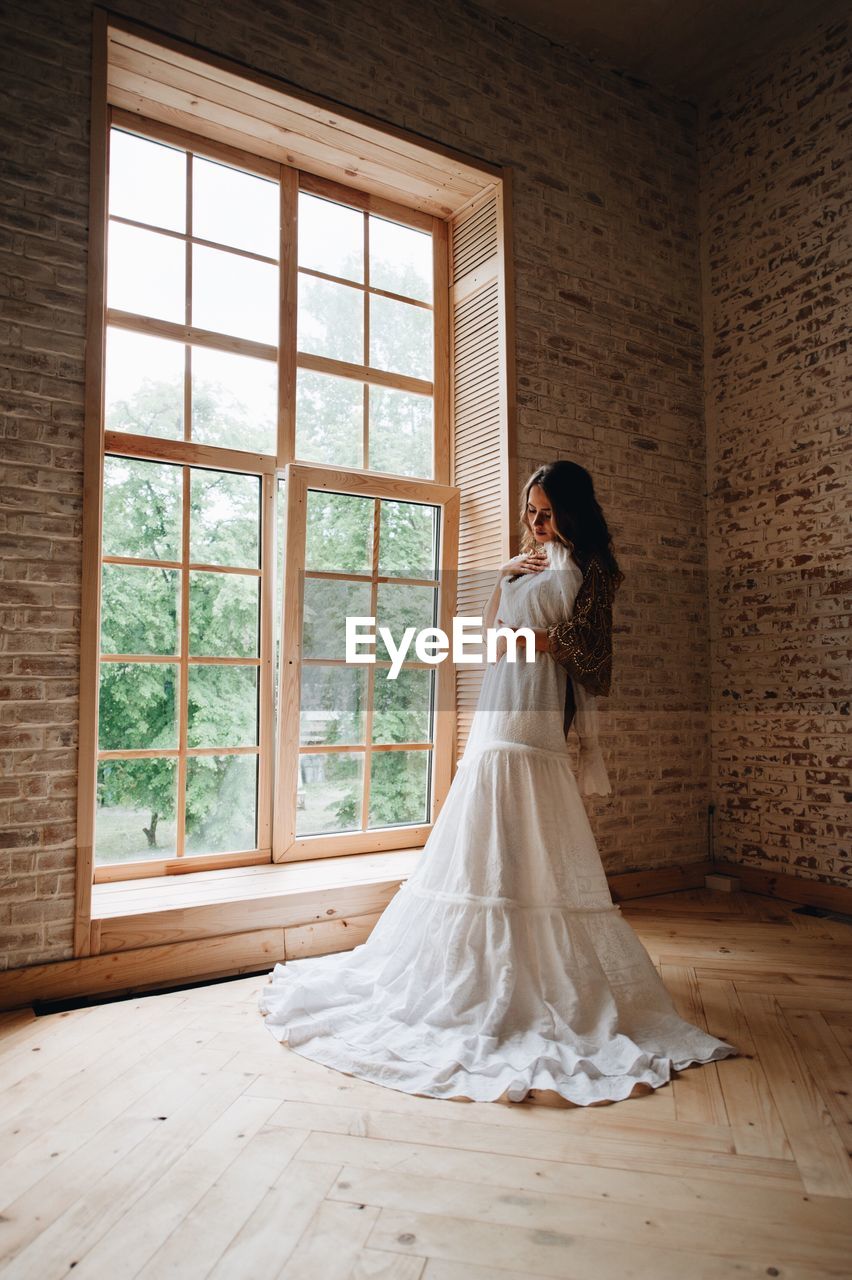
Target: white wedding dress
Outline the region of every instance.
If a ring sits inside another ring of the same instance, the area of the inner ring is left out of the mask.
[[[521,647],[517,663],[502,659],[487,668],[464,756],[413,874],[392,899],[367,941],[352,951],[277,964],[259,1000],[269,1031],[299,1054],[375,1083],[427,1097],[519,1101],[531,1090],[552,1090],[579,1106],[627,1098],[638,1085],[658,1087],[670,1080],[672,1070],[737,1054],[739,1050],[680,1018],[645,948],[613,902],[580,792],[606,794],[611,790],[597,738],[596,701],[574,682],[581,750],[578,788],[562,728],[566,672],[546,653],[527,665]],[[548,543],[548,570],[504,581],[498,616],[508,625],[542,627],[570,618],[582,574],[566,547]]]

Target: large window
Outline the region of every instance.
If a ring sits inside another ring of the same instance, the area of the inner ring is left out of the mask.
[[[446,382],[446,299],[445,226],[434,217],[202,139],[182,141],[152,121],[110,127],[101,428],[97,731],[90,765],[95,878],[117,878],[281,857],[303,857],[423,842],[445,784],[453,740],[437,730],[437,672],[409,661],[395,681],[386,680],[386,653],[374,669],[347,665],[340,650],[346,613],[373,614],[394,630],[434,625],[452,609],[445,573],[456,545],[457,506],[439,445],[448,429],[435,387]]]
[[[357,597],[389,625],[481,613],[495,564],[511,553],[515,503],[509,171],[103,9],[93,13],[91,180],[87,330],[75,956],[103,950],[102,917],[171,905],[167,885],[102,886],[93,896],[93,883],[420,845],[439,811],[467,737],[482,671],[446,661],[435,668],[408,654],[396,682],[388,681],[386,659],[365,670],[340,657],[323,593]],[[215,935],[247,924],[224,906],[202,926]],[[246,891],[245,876],[235,871],[216,878],[217,895]],[[158,938],[196,938],[181,911]],[[257,960],[269,941],[261,930],[239,952]],[[212,886],[203,876],[186,889],[201,896]]]

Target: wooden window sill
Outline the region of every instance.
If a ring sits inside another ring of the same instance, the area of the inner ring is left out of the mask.
[[[419,847],[281,864],[266,864],[94,885],[92,897],[92,955],[247,932],[266,928],[315,929],[322,925],[381,914],[391,897],[416,866]]]

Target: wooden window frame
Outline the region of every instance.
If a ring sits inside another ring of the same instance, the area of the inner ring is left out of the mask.
[[[294,205],[300,193],[316,196],[402,224],[431,235],[433,250],[432,304],[415,303],[409,298],[400,299],[411,305],[419,305],[433,312],[434,361],[432,379],[418,378],[296,350],[282,356],[293,360],[293,367],[286,372],[287,383],[281,406],[282,435],[279,450],[279,469],[293,462],[315,465],[309,460],[299,458],[296,451],[295,380],[299,369],[350,379],[361,383],[431,396],[433,403],[433,471],[431,480],[439,484],[449,484],[450,464],[448,257],[448,226],[443,220],[363,191],[298,170],[295,189],[286,202],[291,226],[296,217]],[[365,349],[369,349],[369,295],[398,298],[366,282],[355,282],[297,266],[295,234],[290,240],[293,251],[287,262],[287,284],[281,288],[292,299],[291,314],[295,323],[299,273],[360,289],[364,292],[365,312]],[[379,476],[384,473],[354,468],[353,473]],[[365,455],[368,459],[368,446],[365,438]],[[366,436],[367,416],[365,411],[364,428]],[[365,259],[369,251],[365,242]]]
[[[297,771],[292,766],[306,749],[300,745],[300,706],[302,662],[302,642],[304,559],[308,492],[317,490],[371,498],[430,504],[440,510],[437,625],[449,635],[455,606],[454,578],[458,549],[458,491],[451,486],[378,473],[344,471],[318,465],[292,463],[285,469],[286,520],[280,669],[276,798],[273,852],[273,861],[282,862],[422,846],[444,801],[452,777],[454,671],[450,659],[437,664],[433,719],[430,817],[427,822],[336,834],[296,836]],[[364,781],[368,786],[370,752],[387,749],[402,750],[401,743],[385,748],[370,743],[372,692],[377,666],[367,666],[368,683]],[[378,572],[378,540],[374,535],[371,570],[362,577],[371,584],[371,614],[375,617],[377,588],[382,581],[407,581],[398,577],[384,578]],[[418,666],[431,669],[427,664],[406,662],[407,667]],[[321,753],[330,749],[319,746],[308,749]],[[316,659],[327,666],[332,660]]]
[[[105,283],[107,212],[107,149],[110,123],[263,176],[280,178],[282,249],[279,261],[281,311],[286,315],[294,308],[297,282],[296,241],[292,233],[300,188],[433,232],[436,284],[433,301],[436,326],[434,395],[435,468],[428,501],[434,501],[435,486],[454,483],[456,466],[452,433],[451,340],[451,250],[447,228],[488,192],[497,193],[505,210],[501,251],[504,266],[502,304],[506,331],[500,359],[505,385],[500,428],[505,437],[508,471],[503,478],[504,491],[513,465],[514,409],[510,394],[512,383],[510,276],[509,171],[387,124],[112,13],[95,8],[91,109],[90,236],[85,408],[80,760],[78,811],[78,865],[73,953],[89,954],[94,872],[94,805],[97,764],[98,639],[99,629],[103,457],[108,452],[189,466],[213,466],[262,475],[270,515],[278,477],[294,461],[296,372],[301,363],[294,344],[281,342],[279,354],[279,408],[276,458],[156,438],[102,432],[102,413],[106,324]],[[226,350],[236,349],[230,340],[200,331],[164,332],[154,320],[145,331]],[[436,806],[449,787],[453,766],[449,752],[435,783]],[[452,699],[440,702],[445,741],[456,734]],[[208,861],[193,855],[180,866],[161,867],[166,873],[201,871]],[[261,120],[258,128],[234,126],[245,106]],[[510,544],[511,513],[507,510],[499,549]],[[154,862],[136,864],[133,876],[151,877]],[[273,574],[264,575],[272,619]],[[263,677],[271,688],[271,647],[267,645],[268,671]],[[246,344],[246,354],[268,355],[255,344]],[[371,483],[388,479],[377,473],[362,473]],[[141,83],[142,63],[154,78]],[[290,123],[283,133],[276,112]],[[215,867],[229,855],[211,855]],[[353,186],[338,180],[344,169]]]
[[[105,305],[109,137],[113,128],[185,149],[187,153],[213,159],[276,181],[281,168],[219,146],[159,124],[109,107],[104,119],[103,228],[102,266],[97,288],[103,306],[95,321],[99,368],[93,372],[98,384],[87,404],[87,444],[90,433],[97,443],[98,524],[84,522],[84,626],[81,685],[93,688],[94,700],[81,703],[80,800],[78,807],[78,840],[94,883],[261,864],[271,859],[272,829],[271,818],[274,752],[273,647],[275,560],[274,512],[277,457],[191,441],[188,370],[184,369],[184,440],[105,429],[103,422],[106,335],[110,327],[168,339],[182,344],[269,359],[280,365],[280,347],[198,329],[188,319],[184,324],[129,314]],[[177,655],[102,655],[99,650],[100,588],[101,565],[109,563],[147,564],[144,559],[106,556],[102,553],[103,470],[107,456],[177,465],[182,469],[181,558],[173,566],[181,578],[179,648]],[[229,573],[228,568],[191,563],[189,550],[190,480],[192,467],[236,472],[258,478],[261,556],[257,567],[239,571],[259,578],[258,653],[254,658],[225,659],[189,658],[188,645],[189,573],[200,568]],[[140,759],[157,757],[177,759],[176,855],[97,865],[94,845],[98,764],[105,759]],[[98,695],[101,663],[124,660],[174,664],[179,680],[178,746],[174,749],[102,751],[97,744]],[[258,756],[255,849],[194,855],[184,853],[186,765],[191,757],[217,754]],[[228,661],[258,669],[259,709],[257,747],[202,749],[187,746],[187,687],[190,666],[219,665]],[[187,231],[173,235],[185,243],[188,258],[196,241],[191,226],[191,185],[187,184]],[[191,267],[187,267],[187,316],[190,306]],[[92,506],[90,488],[85,501]],[[235,250],[237,256],[256,257]]]
[[[387,832],[306,841],[277,838],[273,856],[272,819],[276,789],[285,785],[284,766],[296,758],[279,755],[277,771],[273,772],[273,652],[274,518],[276,475],[296,462],[295,373],[301,368],[429,396],[433,399],[433,476],[446,476],[449,469],[447,406],[447,308],[433,304],[434,378],[420,379],[301,352],[297,348],[297,203],[300,190],[428,232],[433,242],[433,295],[436,300],[448,297],[446,224],[431,215],[283,166],[271,166],[262,160],[250,170],[279,183],[281,212],[279,246],[279,342],[277,346],[216,334],[193,326],[103,308],[102,334],[115,327],[198,346],[269,359],[274,355],[278,373],[278,428],[276,454],[262,455],[192,442],[189,404],[185,402],[184,441],[102,429],[99,467],[102,491],[104,458],[116,456],[180,465],[183,470],[182,558],[175,567],[181,574],[180,653],[152,659],[176,664],[180,689],[177,745],[176,749],[95,751],[94,784],[101,759],[173,758],[177,759],[177,846],[175,856],[104,864],[95,862],[95,813],[85,815],[86,834],[91,838],[94,883],[262,863],[299,857],[372,851],[388,847]],[[185,854],[185,789],[187,760],[192,756],[218,752],[187,747],[188,630],[189,572],[200,567],[189,562],[189,484],[192,465],[229,469],[257,476],[261,483],[260,641],[258,658],[241,660],[241,665],[256,665],[260,674],[258,748],[223,749],[217,753],[259,755],[257,798],[257,848],[250,850],[194,855]],[[110,108],[105,129],[131,130],[134,135],[185,148],[188,155],[206,156],[206,139]],[[383,474],[363,469],[336,473],[344,492],[366,492],[363,479],[376,495],[395,490],[383,483]],[[395,487],[409,493],[433,492],[432,501],[449,502],[448,486],[427,481],[406,486],[400,480]],[[399,848],[425,841],[430,825],[400,828]],[[220,144],[215,147],[217,161],[246,169],[247,156]],[[191,220],[191,183],[187,184],[187,231],[173,235],[185,242],[188,256],[194,243]],[[444,753],[452,750],[443,737],[435,745],[436,766],[441,777]],[[141,655],[98,655],[99,662],[140,661]],[[370,295],[379,292],[366,282],[362,286],[366,321]],[[191,270],[187,268],[187,313],[190,317]],[[117,561],[101,554],[98,530],[98,565]],[[97,416],[102,420],[104,368]],[[185,371],[186,402],[190,378]]]
[[[175,563],[102,555],[99,563],[172,568],[180,574],[179,652],[175,655],[98,654],[99,663],[133,662],[172,665],[177,668],[180,687],[177,748],[96,750],[95,773],[101,760],[117,759],[174,758],[177,762],[176,854],[167,858],[97,864],[93,862],[93,881],[97,883],[267,863],[271,855],[271,796],[274,742],[272,694],[275,560],[274,527],[275,459],[263,459],[262,469],[250,466],[249,455],[197,445],[163,450],[147,446],[173,443],[119,432],[105,432],[103,458],[116,457],[181,465],[182,475],[181,559]],[[186,767],[189,759],[217,755],[255,755],[258,759],[256,806],[257,847],[251,850],[198,854],[184,853],[185,827],[184,818]],[[260,566],[254,570],[196,563],[189,559],[189,518],[191,469],[195,468],[237,472],[259,480]],[[188,646],[189,574],[194,571],[233,573],[256,577],[259,582],[258,619],[258,655],[254,657],[189,657]],[[193,748],[188,746],[187,694],[190,669],[198,666],[233,665],[258,669],[258,744],[246,747]]]

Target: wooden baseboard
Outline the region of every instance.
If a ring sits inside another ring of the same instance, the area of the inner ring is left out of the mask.
[[[143,950],[120,952],[32,966],[0,974],[0,1009],[17,1008],[41,1000],[67,1000],[92,995],[116,995],[257,970],[266,965],[271,966],[284,956],[284,929],[278,928],[189,942],[148,947]]]
[[[710,860],[686,864],[611,875],[607,877],[613,900],[617,902],[625,900],[703,887],[705,877],[713,868]]]
[[[0,974],[0,1010],[24,1007],[39,1001],[68,1000],[89,996],[124,995],[189,983],[269,970],[278,962],[348,950],[366,941],[381,913],[286,928],[274,928],[149,947],[28,967]]]
[[[713,872],[734,876],[738,879],[743,890],[800,904],[814,906],[847,914],[852,914],[852,888],[824,883],[816,880],[732,862],[714,863]]]

